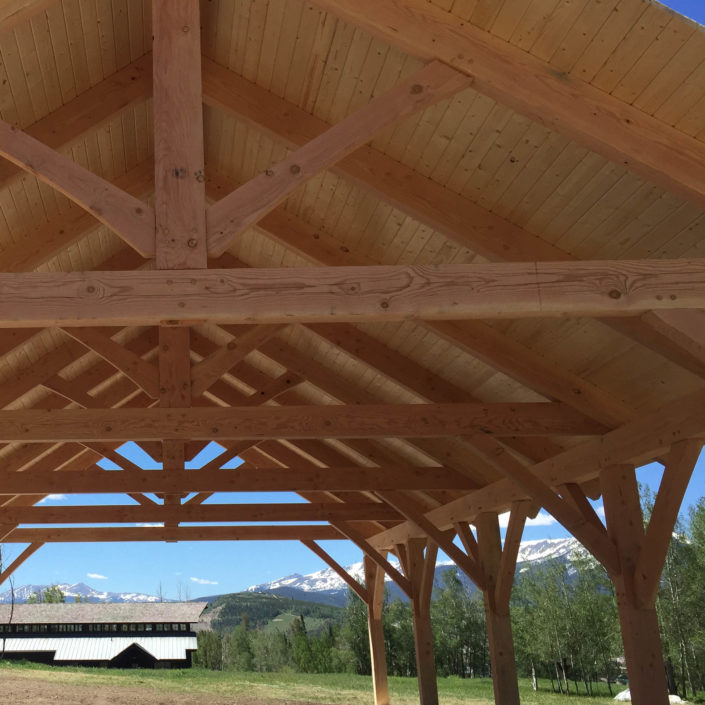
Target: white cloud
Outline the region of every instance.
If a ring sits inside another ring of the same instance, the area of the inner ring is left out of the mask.
[[[63,494],[50,494],[42,499],[38,504],[42,504],[46,502],[61,501],[66,500],[67,496]]]
[[[145,528],[163,528],[165,524],[161,523],[139,523],[135,525],[138,527]]]
[[[108,580],[107,576],[105,576],[101,574],[95,573],[90,573],[90,572],[86,574],[88,578],[100,580]]]
[[[605,517],[605,510],[603,505],[599,505],[601,506],[595,507],[595,511],[598,515],[599,516],[604,519]]]
[[[534,519],[527,519],[526,526],[549,526],[555,524],[556,522],[555,518],[546,512],[541,511]],[[500,528],[507,528],[510,514],[511,513],[507,512],[499,515]]]
[[[194,577],[191,577],[190,580],[201,585],[218,585],[218,581],[212,581],[207,579]]]

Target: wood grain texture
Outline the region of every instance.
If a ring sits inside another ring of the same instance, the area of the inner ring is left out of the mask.
[[[4,543],[51,543],[149,541],[239,541],[243,540],[274,541],[307,539],[312,540],[338,540],[346,538],[333,527],[320,525],[297,525],[295,534],[290,526],[283,525],[265,526],[245,526],[209,527],[177,527],[173,528],[143,527],[38,528],[15,529],[4,539]]]
[[[438,437],[481,433],[500,435],[593,435],[605,431],[603,427],[560,404],[550,403],[510,403],[474,404],[350,405],[264,407],[194,408],[190,409],[170,408],[87,410],[21,410],[0,412],[0,439],[36,442],[114,440],[148,441],[165,439],[226,440],[308,438]]]
[[[171,520],[186,522],[262,522],[269,523],[281,521],[291,522],[389,520],[399,519],[399,514],[389,506],[377,502],[359,503],[330,503],[275,504],[221,504],[189,505],[171,507],[152,503],[145,506],[122,506],[116,505],[56,507],[41,506],[17,508],[9,507],[3,509],[3,521],[13,524],[84,524],[160,522]]]
[[[108,362],[130,379],[154,399],[159,399],[159,386],[158,369],[151,363],[143,359],[106,335],[97,330],[90,328],[73,327],[66,329],[66,333]]]
[[[365,467],[349,466],[330,468],[308,467],[260,469],[256,472],[214,470],[204,471],[172,470],[168,472],[154,471],[131,472],[127,471],[100,471],[96,469],[59,472],[40,470],[30,473],[3,473],[0,477],[0,493],[7,495],[23,494],[27,495],[141,492],[149,493],[287,491],[331,490],[336,491],[412,489],[424,490],[437,489],[470,489],[470,482],[447,468],[402,466],[394,467]]]
[[[643,544],[634,569],[635,590],[641,603],[645,605],[655,604],[665,560],[672,538],[682,501],[702,449],[702,441],[692,440],[675,444],[666,458],[664,473],[654,504]]]
[[[147,99],[151,95],[152,87],[151,56],[147,55],[133,62],[77,96],[41,119],[27,126],[24,130],[26,134],[53,149],[63,148],[102,125],[114,115],[128,106]],[[20,173],[20,168],[9,162],[2,162],[0,166],[0,189],[5,187],[11,179]]]
[[[330,321],[351,322],[431,319],[444,320],[566,316],[624,316],[652,309],[701,308],[705,305],[705,259],[551,263],[463,264],[459,265],[262,269],[243,270],[100,272],[0,274],[0,327],[19,327],[91,325],[154,325],[164,321],[232,323],[277,323]]]
[[[282,202],[295,190],[321,171],[327,169],[370,140],[382,129],[469,86],[472,80],[442,62],[433,61],[378,97],[288,156],[282,161],[239,188],[209,208],[207,213],[208,247],[210,256],[219,256],[231,245],[233,240]]]
[[[125,192],[33,138],[5,122],[0,121],[0,154],[18,166],[51,186],[86,210],[120,237],[144,257],[150,257],[154,251],[154,211],[149,205]]]
[[[255,327],[237,339],[231,341],[194,366],[191,372],[191,383],[192,393],[194,397],[200,396],[219,379],[250,353],[255,350],[282,330],[283,326],[279,325],[266,325]]]
[[[702,208],[705,204],[705,145],[629,104],[562,72],[558,72],[547,63],[424,0],[394,0],[381,4],[373,0],[316,0],[317,5],[412,55],[427,59],[440,59],[473,77],[475,88],[501,103],[563,134]]]
[[[205,181],[201,76],[200,15],[198,0],[153,0],[152,7],[154,42],[153,48],[155,161],[156,264],[161,269],[205,268],[207,264]]]

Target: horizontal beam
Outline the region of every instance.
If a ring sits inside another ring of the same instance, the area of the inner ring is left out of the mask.
[[[207,407],[184,409],[177,408],[24,410],[0,411],[0,440],[28,442],[90,441],[220,440],[302,439],[306,438],[439,437],[474,434],[480,432],[502,436],[553,435],[591,435],[604,432],[604,427],[559,403],[537,402],[538,403],[362,405],[337,405],[266,407]]]
[[[243,269],[239,270],[95,272],[0,274],[0,327],[155,325],[165,322],[263,323],[395,321],[413,319],[499,319],[529,317],[634,315],[652,309],[688,309],[705,307],[705,259],[681,260],[655,260],[436,265],[396,265],[363,267]]]
[[[339,540],[347,538],[333,527],[320,525],[284,525],[278,526],[182,527],[167,528],[161,527],[106,527],[15,529],[4,539],[4,543],[64,543],[164,541],[222,541],[261,540]]]
[[[214,504],[190,505],[162,505],[152,504],[137,506],[55,506],[7,507],[2,510],[3,522],[7,524],[83,524],[130,523],[174,521],[183,522],[251,522],[364,521],[383,521],[401,519],[400,515],[391,507],[382,503],[371,502],[344,503],[331,502],[325,503]]]
[[[251,471],[238,470],[225,470],[119,471],[90,470],[66,472],[13,472],[0,475],[0,495],[92,494],[97,493],[159,493],[222,492],[299,491],[325,490],[331,491],[385,490],[400,489],[430,490],[435,489],[472,489],[475,485],[467,478],[446,468],[436,467],[353,467],[331,468],[308,467],[304,469],[281,468]]]

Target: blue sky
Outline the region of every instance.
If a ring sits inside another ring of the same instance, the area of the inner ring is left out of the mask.
[[[690,18],[695,20],[702,24],[705,24],[705,3],[701,0],[661,0],[662,4],[663,4]]]
[[[253,584],[264,582],[295,572],[313,572],[325,567],[319,559],[297,542],[192,543],[167,544],[161,543],[119,544],[61,544],[45,545],[15,573],[15,585],[31,583],[85,582],[99,589],[123,592],[133,591],[155,593],[160,583],[167,597],[193,597],[242,590]],[[525,531],[524,539],[558,538],[568,534],[543,512]],[[685,498],[684,509],[705,495],[705,454],[696,467]],[[705,2],[701,0],[669,0],[664,4],[705,25]],[[360,560],[360,552],[348,542],[328,542],[325,546],[340,563],[349,564]],[[57,505],[88,503],[134,503],[123,495],[106,500],[96,497],[53,498],[47,502]],[[661,474],[659,466],[652,465],[639,470],[639,480],[656,490]],[[253,502],[280,501],[300,501],[295,495],[281,494],[275,497],[252,493],[239,500]],[[5,545],[5,558],[6,565],[22,550],[22,546]],[[229,501],[235,497],[220,495],[210,501]],[[0,589],[8,589],[7,581]]]
[[[284,542],[223,542],[104,544],[47,544],[15,572],[15,585],[84,582],[98,589],[119,592],[143,592],[155,594],[161,582],[164,594],[170,598],[190,598],[243,590],[251,585],[269,581],[295,572],[310,573],[326,567],[316,556],[296,541]],[[559,538],[569,534],[542,511],[525,530],[524,539]],[[68,497],[53,497],[43,503],[64,506],[72,504],[134,504],[133,500],[123,495],[104,498],[97,496],[84,495]],[[269,494],[250,493],[241,495],[217,494],[210,501],[272,502],[303,501],[295,495],[287,493]],[[705,495],[705,452],[694,471],[684,502],[684,509]],[[338,561],[345,565],[360,561],[360,551],[347,541],[330,541],[322,544]],[[656,490],[661,477],[661,467],[655,463],[638,470],[639,481]],[[9,563],[24,547],[10,544],[5,546],[5,561]],[[137,456],[127,450],[125,454],[136,460]],[[206,463],[209,457],[203,457],[200,464]],[[7,581],[0,589],[9,589]]]

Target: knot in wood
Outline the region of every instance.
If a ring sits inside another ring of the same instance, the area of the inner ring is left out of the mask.
[[[196,247],[198,243],[197,239],[193,238],[190,238],[187,243],[188,247],[190,248],[194,248]]]
[[[410,92],[413,94],[419,94],[424,91],[423,90],[423,86],[420,84],[415,84],[411,86]]]
[[[609,297],[616,300],[621,298],[622,294],[619,290],[615,289],[609,291]]]
[[[298,174],[302,171],[300,166],[296,164],[292,164],[290,167],[290,172],[294,175]]]

